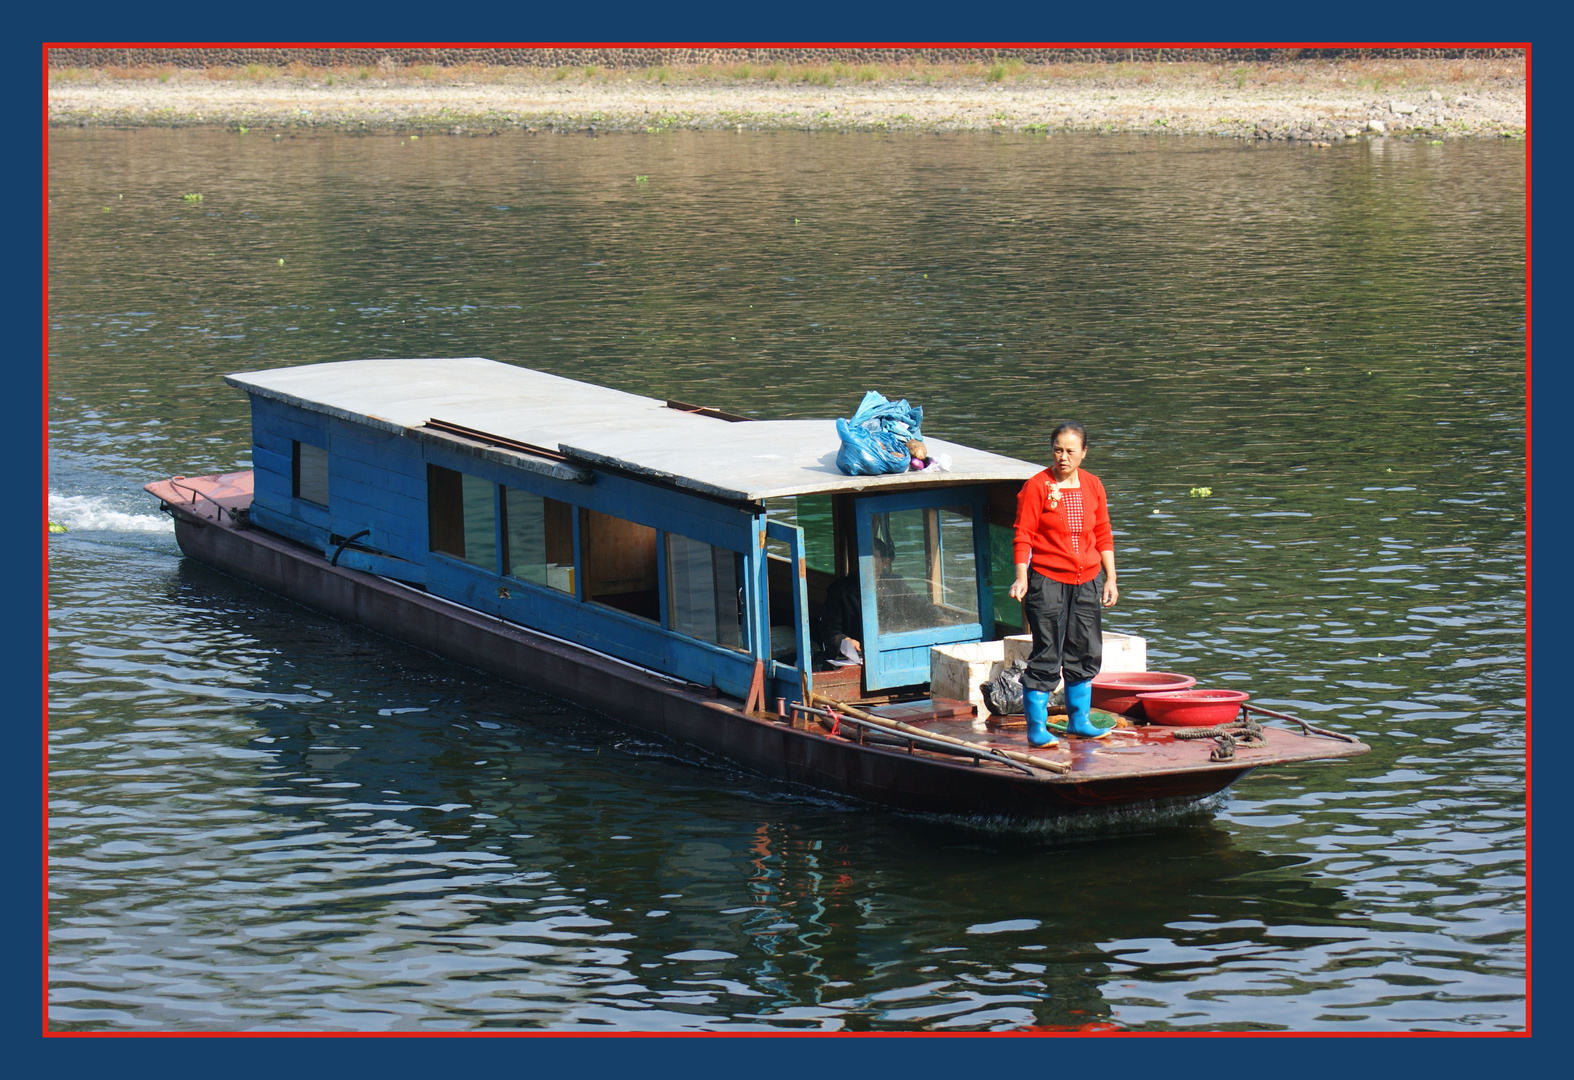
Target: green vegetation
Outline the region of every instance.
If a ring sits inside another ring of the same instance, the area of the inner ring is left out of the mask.
[[[984,74],[986,82],[1001,82],[1008,76],[1022,77],[1027,70],[1027,65],[1019,60],[1008,60],[1010,61],[997,62],[990,66]]]

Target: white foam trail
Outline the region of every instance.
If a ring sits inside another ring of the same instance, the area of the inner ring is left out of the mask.
[[[156,532],[173,532],[173,521],[165,514],[129,514],[111,508],[109,499],[92,496],[67,496],[50,492],[48,499],[48,519],[65,525],[69,531]]]

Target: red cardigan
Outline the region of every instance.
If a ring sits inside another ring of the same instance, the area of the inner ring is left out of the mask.
[[[1047,468],[1029,480],[1019,492],[1013,549],[1015,563],[1028,563],[1040,573],[1064,584],[1080,584],[1093,579],[1102,567],[1100,552],[1115,550],[1108,513],[1105,490],[1100,480],[1086,471],[1079,470],[1080,489],[1063,490],[1057,506],[1051,506],[1049,497],[1053,474]],[[1078,491],[1081,495],[1083,523],[1075,550],[1067,515],[1069,498]]]

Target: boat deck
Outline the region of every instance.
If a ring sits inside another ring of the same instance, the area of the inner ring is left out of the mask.
[[[948,737],[989,752],[1013,751],[1066,768],[1061,781],[1105,780],[1213,770],[1237,772],[1262,766],[1358,756],[1370,748],[1359,741],[1307,734],[1262,723],[1262,743],[1235,740],[1232,756],[1217,761],[1211,758],[1219,742],[1196,728],[1135,724],[1125,718],[1093,710],[1095,723],[1117,725],[1106,738],[1088,739],[1059,734],[1057,746],[1036,749],[1029,746],[1025,730],[991,726],[981,718],[966,717],[914,718],[901,721],[927,734]],[[911,752],[956,759],[955,755],[919,746]],[[857,729],[843,728],[838,736],[858,741]],[[829,725],[817,722],[813,726],[822,729]]]
[[[167,504],[180,507],[196,517],[215,522],[236,522],[250,506],[254,492],[254,472],[247,470],[234,473],[193,477],[178,476],[145,484],[144,489]]]
[[[980,720],[937,720],[918,725],[924,730],[959,738],[987,749],[1012,749],[1071,766],[1069,776],[1096,774],[1102,777],[1151,775],[1204,768],[1235,769],[1310,760],[1354,756],[1368,751],[1363,743],[1309,736],[1283,728],[1262,726],[1263,743],[1259,745],[1237,742],[1232,759],[1216,762],[1209,760],[1218,742],[1210,737],[1177,738],[1177,733],[1195,732],[1199,729],[1143,725],[1115,728],[1107,738],[1095,739],[1060,736],[1058,746],[1046,749],[1030,749],[1025,731],[990,730]],[[1108,724],[1114,717],[1095,713],[1095,720]]]

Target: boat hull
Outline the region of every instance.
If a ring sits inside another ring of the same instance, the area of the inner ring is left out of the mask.
[[[796,726],[771,713],[750,712],[713,690],[669,679],[568,641],[547,636],[370,573],[331,564],[320,553],[244,523],[244,517],[213,506],[166,503],[181,551],[195,560],[272,593],[530,689],[570,701],[631,726],[714,755],[767,778],[903,810],[971,817],[1036,819],[1125,808],[1182,804],[1214,795],[1266,760],[1258,758],[1208,764],[1205,754],[1191,763],[1100,775],[1094,755],[1110,753],[1104,743],[1076,741],[1070,749],[1072,775],[1037,774],[898,748],[857,744],[801,722]],[[1358,745],[1329,753],[1300,753],[1301,759],[1365,751]]]

